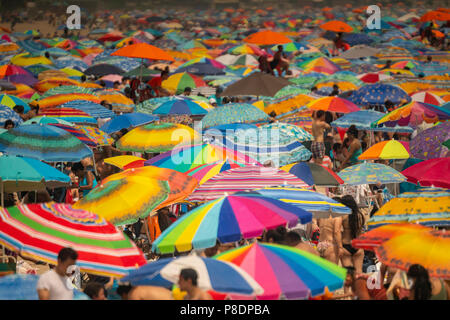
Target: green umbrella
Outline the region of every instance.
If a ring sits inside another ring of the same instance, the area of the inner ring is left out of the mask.
[[[450,139],[447,140],[442,144],[450,150]]]

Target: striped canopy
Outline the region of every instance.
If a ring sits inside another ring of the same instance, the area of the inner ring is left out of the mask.
[[[57,107],[52,107],[44,108],[39,110],[39,115],[49,117],[56,117],[70,122],[77,123],[88,123],[95,124],[97,123],[96,119],[90,116],[90,115],[83,111],[73,108],[59,106]]]
[[[48,203],[24,205],[7,208],[0,208],[0,243],[11,250],[19,252],[22,256],[56,265],[59,251],[66,247],[71,247],[77,251],[78,255],[77,264],[82,271],[103,276],[123,276],[140,266],[146,263],[145,257],[135,244],[118,229],[104,219],[92,213],[82,210],[77,210],[66,204]]]

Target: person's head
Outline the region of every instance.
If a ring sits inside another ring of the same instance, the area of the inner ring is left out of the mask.
[[[39,108],[40,108],[38,104],[32,104],[34,105],[30,105],[30,107],[31,111],[35,112],[36,116],[39,112]]]
[[[392,61],[391,60],[387,60],[386,63],[386,67],[390,67],[392,63]]]
[[[358,135],[358,130],[357,130],[355,125],[351,125],[348,129],[347,131],[347,135],[350,141],[353,141],[353,139],[357,139]]]
[[[407,272],[408,279],[412,281],[412,288],[414,291],[414,300],[429,300],[432,295],[432,289],[428,271],[421,265],[417,264],[413,264],[415,265],[411,265]]]
[[[133,288],[134,287],[128,284],[122,284],[120,285],[119,285],[116,291],[119,296],[120,296],[122,300],[128,300],[128,296],[130,292]]]
[[[318,87],[314,86],[311,88],[311,92],[315,92],[319,90],[316,88]]]
[[[83,74],[81,77],[81,82],[85,82],[87,79],[86,75]]]
[[[106,87],[106,83],[102,80],[100,80],[99,85],[102,87]]]
[[[105,293],[105,289],[103,285],[99,283],[95,282],[89,282],[86,286],[83,292],[93,300],[107,300]]]
[[[24,107],[21,105],[17,105],[13,107],[13,111],[14,111],[20,115],[22,115],[24,112]]]
[[[119,81],[115,81],[113,84],[113,88],[116,89],[118,89],[120,84],[120,82]]]
[[[76,264],[76,261],[78,257],[78,253],[73,249],[68,247],[64,248],[59,251],[57,259],[58,263],[56,268],[58,268],[60,272],[66,274],[67,269],[68,267]]]
[[[333,90],[339,90],[339,86],[337,84],[333,84]]]
[[[193,288],[193,287],[197,287],[198,283],[197,284],[198,275],[196,271],[194,269],[190,268],[186,268],[181,270],[178,283],[179,287],[181,291],[187,291]]]
[[[169,74],[168,70],[163,70],[161,73],[161,78],[163,81],[167,79],[168,79],[169,75]]]
[[[279,52],[282,52],[283,50],[283,46],[282,45],[278,45],[277,48]]]
[[[211,98],[210,97],[209,102],[212,106],[217,106],[217,102],[215,98]]]
[[[4,129],[10,129],[15,127],[13,126],[15,126],[13,121],[9,119],[5,121],[4,125]]]
[[[355,279],[355,268],[353,267],[343,267],[347,270],[346,277],[344,285],[348,287],[352,285]]]
[[[300,236],[297,232],[293,231],[290,231],[286,233],[285,239],[285,243],[286,245],[295,247],[297,245],[302,241]]]
[[[350,229],[352,238],[353,239],[357,238],[361,233],[364,225],[364,217],[359,209],[357,204],[353,196],[349,195],[345,195],[341,197],[337,197],[333,198],[335,200],[343,204],[347,207],[351,209],[352,213],[348,216]]]
[[[72,167],[72,172],[81,179],[81,177],[83,177],[85,172],[85,168],[81,162],[76,162],[78,163],[74,163]]]
[[[266,242],[281,244],[283,244],[285,240],[285,236],[287,232],[286,228],[282,226],[278,227],[278,228],[267,231],[266,236]]]
[[[44,54],[47,59],[51,58],[50,57],[50,55],[48,51],[46,51],[45,54]]]
[[[427,57],[427,61],[430,62],[432,61],[432,57],[428,55]]]
[[[184,90],[183,94],[187,96],[189,96],[191,94],[192,90],[190,87],[186,87]]]
[[[317,110],[315,114],[316,118],[316,119],[324,121],[325,119],[325,113],[326,115],[325,111],[321,110],[318,110],[318,112]]]
[[[342,151],[342,144],[338,143],[334,143],[332,147],[333,152],[336,154],[341,153]]]
[[[208,248],[204,250],[204,253],[206,257],[211,257],[215,256],[218,252],[220,247],[220,242],[218,241],[216,241],[216,245],[213,247]]]

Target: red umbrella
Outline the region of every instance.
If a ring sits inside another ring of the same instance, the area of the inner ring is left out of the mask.
[[[446,188],[450,188],[450,158],[435,158],[433,159],[427,160],[414,165],[406,169],[401,172],[406,178],[407,176],[407,181],[412,183],[419,184],[422,186],[429,186]]]

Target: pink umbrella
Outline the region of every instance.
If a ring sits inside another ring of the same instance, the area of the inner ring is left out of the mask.
[[[101,80],[113,82],[119,81],[117,82],[122,82],[122,79],[123,77],[119,75],[106,75],[101,78]]]
[[[94,59],[99,53],[92,53],[86,56],[82,59],[84,63],[85,62],[88,66],[91,66]]]
[[[430,186],[435,187],[450,188],[450,158],[435,158],[433,159],[427,160],[414,165],[406,169],[401,172],[406,178],[407,176],[407,181],[412,183],[419,184],[422,186]]]

